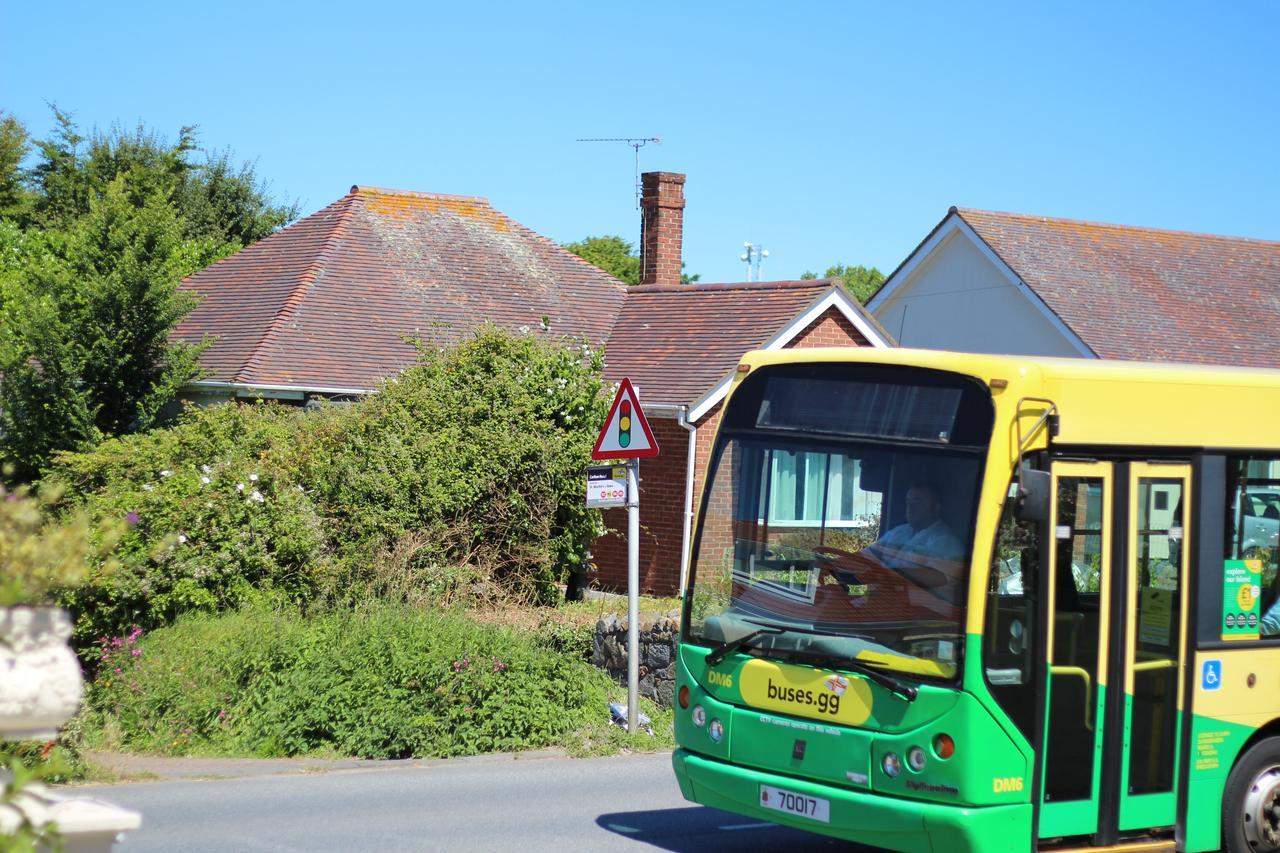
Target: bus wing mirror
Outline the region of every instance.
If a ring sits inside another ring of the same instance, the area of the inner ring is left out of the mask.
[[[1019,478],[1015,509],[1016,519],[1023,521],[1047,521],[1049,517],[1051,486],[1051,476],[1049,472],[1023,467],[1019,473]]]

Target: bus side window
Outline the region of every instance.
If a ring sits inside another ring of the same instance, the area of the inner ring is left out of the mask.
[[[1035,703],[1033,662],[1034,658],[1035,600],[1040,548],[1040,522],[1016,520],[1012,501],[1007,501],[1002,515],[991,566],[983,644],[985,677],[992,695],[1023,733],[1030,739],[1034,725]]]
[[[1261,561],[1261,633],[1265,636],[1280,636],[1280,517],[1280,458],[1235,457],[1228,462],[1228,511],[1225,559]]]

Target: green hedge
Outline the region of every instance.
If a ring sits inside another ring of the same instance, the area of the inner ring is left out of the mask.
[[[305,618],[292,611],[273,611],[260,607],[218,616],[193,615],[147,635],[137,631],[102,645],[99,674],[89,693],[83,735],[89,745],[157,753],[287,756],[319,752],[375,758],[449,756],[533,748],[560,742],[607,716],[608,677],[588,664],[546,647],[547,643],[512,629],[481,625],[454,611],[422,611],[402,606],[337,612]]]
[[[301,606],[376,599],[424,604],[482,599],[551,602],[559,582],[602,530],[599,513],[583,507],[581,479],[604,408],[600,354],[583,345],[554,344],[534,335],[510,335],[488,326],[455,348],[423,348],[420,362],[363,402],[306,411],[275,405],[223,405],[187,411],[175,427],[107,441],[90,452],[62,455],[47,476],[98,520],[125,520],[130,526],[117,549],[118,571],[94,577],[65,601],[77,614],[81,649],[103,637],[121,636],[134,624],[150,630],[190,611],[217,612],[260,601]]]

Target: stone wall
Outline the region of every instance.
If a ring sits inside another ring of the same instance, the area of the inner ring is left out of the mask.
[[[639,636],[639,693],[664,707],[672,707],[674,694],[675,664],[678,641],[679,620],[673,615],[658,617],[642,617]],[[625,686],[627,682],[627,644],[628,622],[625,617],[608,615],[598,621],[593,638],[592,663],[604,670],[618,683]]]

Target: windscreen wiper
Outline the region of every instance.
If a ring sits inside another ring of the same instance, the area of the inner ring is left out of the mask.
[[[710,666],[715,666],[728,656],[742,650],[760,636],[766,634],[780,634],[789,629],[777,626],[764,626],[734,640],[725,642],[714,649],[705,657],[706,663]]]
[[[845,665],[907,700],[912,703],[917,697],[919,688],[913,685],[905,684],[877,669],[875,665],[861,662],[851,659],[846,661]]]

